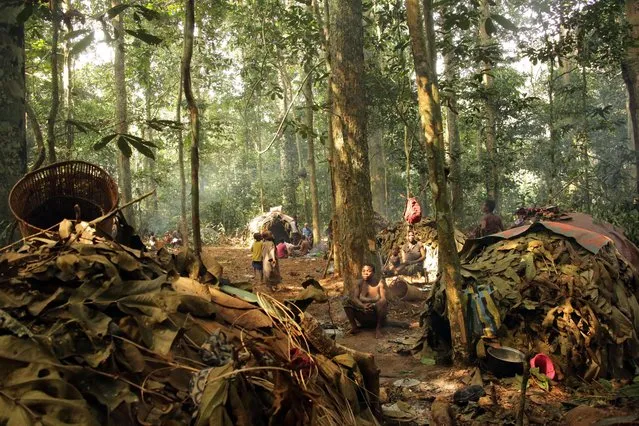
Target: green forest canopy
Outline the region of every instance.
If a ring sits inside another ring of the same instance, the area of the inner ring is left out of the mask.
[[[507,222],[518,206],[557,204],[565,209],[588,212],[625,228],[636,239],[639,234],[639,219],[633,200],[637,195],[635,156],[622,68],[630,35],[623,2],[606,0],[466,2],[436,1],[438,68],[447,131],[454,114],[459,137],[458,150],[452,149],[463,197],[454,198],[458,224],[466,229],[478,220],[480,202],[490,194],[498,198],[498,211]],[[310,175],[308,165],[308,140],[313,139],[321,230],[331,216],[331,182],[327,150],[327,69],[324,50],[324,4],[308,0],[196,1],[196,30],[192,64],[193,88],[200,114],[200,210],[204,237],[243,230],[250,219],[265,209],[282,204],[289,215],[298,215],[300,223],[311,222]],[[171,0],[113,3],[103,0],[57,0],[52,11],[46,3],[30,2],[18,18],[25,21],[26,77],[27,101],[45,136],[52,118],[56,159],[81,159],[99,164],[117,177],[117,150],[130,150],[133,198],[157,187],[157,198],[149,198],[135,208],[136,222],[139,230],[161,232],[175,228],[180,218],[180,179],[177,142],[184,137],[186,177],[189,173],[188,109],[181,93],[180,64],[183,46],[184,2]],[[403,2],[387,0],[363,1],[366,100],[368,111],[368,140],[374,210],[394,221],[401,216],[406,192],[419,196],[426,213],[431,213],[426,161],[422,147],[413,68]],[[114,20],[122,17],[124,28],[128,136],[116,134],[114,67]],[[34,121],[27,122],[28,166],[37,161],[39,151]],[[57,75],[52,79],[52,48],[57,25]],[[303,88],[306,81],[311,82],[312,106]],[[309,128],[306,114],[310,105],[315,117]],[[51,117],[56,90],[60,108]]]

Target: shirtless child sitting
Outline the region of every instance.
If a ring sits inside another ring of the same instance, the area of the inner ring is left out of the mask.
[[[385,292],[385,285],[383,280],[377,280],[375,276],[375,267],[370,264],[364,264],[361,272],[362,278],[354,288],[351,293],[344,301],[344,309],[351,325],[351,329],[350,333],[354,334],[358,332],[360,327],[367,328],[375,327],[376,331],[376,338],[381,338],[381,327],[385,324],[388,311],[388,304]]]

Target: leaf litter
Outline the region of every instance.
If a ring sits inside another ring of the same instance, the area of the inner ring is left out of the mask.
[[[154,257],[99,238],[87,224],[62,223],[56,237],[28,239],[18,252],[4,252],[0,257],[0,422],[11,425],[60,424],[104,425],[126,424],[207,425],[378,424],[374,416],[376,389],[365,387],[357,352],[325,343],[322,336],[312,335],[300,324],[313,321],[309,314],[293,313],[294,305],[285,306],[266,295],[257,294],[257,305],[227,294],[214,285],[217,265],[198,265],[195,256],[185,251],[176,256],[161,251]]]
[[[484,302],[487,309],[491,298],[497,311],[486,309],[494,318],[483,317],[477,320],[483,327],[476,327],[471,337],[478,346],[499,344],[516,348],[532,354],[545,353],[550,357],[562,376],[574,376],[589,380],[605,377],[623,378],[633,374],[638,366],[639,352],[639,275],[612,244],[603,245],[596,254],[584,248],[575,240],[548,230],[539,230],[507,239],[492,241],[488,244],[479,240],[469,240],[462,254],[461,263],[464,288],[474,294],[489,295]],[[442,294],[441,290],[428,303],[423,319],[433,315],[443,315]],[[489,333],[490,320],[501,325],[494,336]],[[427,325],[426,336],[438,332]]]

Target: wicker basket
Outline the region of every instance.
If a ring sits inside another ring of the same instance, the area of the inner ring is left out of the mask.
[[[53,164],[27,174],[13,187],[9,195],[9,205],[18,222],[23,238],[42,231],[55,225],[64,219],[75,219],[74,205],[80,206],[82,220],[91,221],[115,209],[118,204],[118,188],[111,176],[101,168],[93,164],[81,161],[67,161]],[[107,221],[99,226],[103,231],[110,233],[111,222]]]

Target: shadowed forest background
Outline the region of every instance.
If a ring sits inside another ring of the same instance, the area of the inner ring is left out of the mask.
[[[10,423],[42,422],[23,400],[67,416],[67,406],[15,391],[38,382],[68,361],[89,363],[73,373],[90,399],[76,407],[82,415],[100,422],[84,403],[109,396],[99,418],[125,425],[130,402],[164,401],[143,412],[146,424],[160,423],[161,416],[183,425],[198,411],[196,425],[226,415],[226,424],[373,424],[399,407],[381,406],[412,399],[413,418],[431,421],[423,415],[502,424],[528,422],[562,421],[585,403],[620,409],[597,416],[634,414],[639,387],[639,305],[637,295],[639,251],[609,221],[639,243],[639,0],[205,0],[0,0],[0,241],[0,312],[0,355],[17,387],[5,378],[0,400]],[[346,323],[353,335],[370,321],[355,318],[355,310],[374,315],[375,335],[344,336]],[[483,365],[492,359],[520,366],[501,382],[502,367]],[[149,378],[160,371],[168,381],[176,369],[184,373],[168,386]],[[268,223],[259,215],[278,205],[284,214]],[[556,362],[552,370],[540,371],[535,359]],[[404,206],[418,198],[424,218]],[[508,232],[517,210],[522,227]],[[141,385],[124,378],[123,371],[136,373]],[[528,379],[541,389],[532,389],[527,410]],[[372,423],[355,422],[356,415],[374,419]],[[490,370],[484,392],[481,370]],[[85,340],[73,331],[86,325]],[[396,262],[387,255],[402,246]],[[114,178],[93,179],[104,170]],[[443,397],[459,407],[455,414]],[[399,325],[404,331],[382,331]],[[42,203],[39,192],[52,196]]]
[[[635,242],[639,231],[636,206],[636,172],[627,94],[621,70],[633,41],[623,2],[603,1],[526,1],[436,2],[435,18],[439,73],[455,220],[465,230],[477,222],[482,199],[495,198],[506,223],[518,206],[557,204],[564,209],[587,212],[625,228]],[[299,223],[312,222],[312,185],[316,185],[320,232],[324,232],[332,211],[328,154],[325,7],[321,1],[197,1],[192,65],[192,85],[200,120],[200,192],[201,222],[205,241],[213,244],[219,235],[242,231],[249,220],[264,209],[281,204],[287,214],[299,216]],[[26,81],[28,112],[26,155],[30,169],[44,155],[44,161],[78,159],[99,163],[123,183],[117,160],[119,149],[130,155],[130,190],[133,198],[156,188],[157,195],[135,206],[131,217],[139,230],[160,233],[177,227],[181,212],[179,150],[183,143],[185,178],[190,177],[188,110],[180,85],[180,66],[183,46],[184,4],[179,1],[120,2],[84,0],[54,0],[30,3],[18,18],[25,21]],[[427,163],[423,152],[408,32],[403,2],[378,0],[363,2],[365,95],[368,118],[368,152],[374,210],[394,221],[403,213],[405,193],[418,195],[426,214],[433,214],[427,182]],[[114,74],[114,61],[123,63],[124,86]],[[124,123],[117,118],[118,90],[125,95],[120,98]]]

